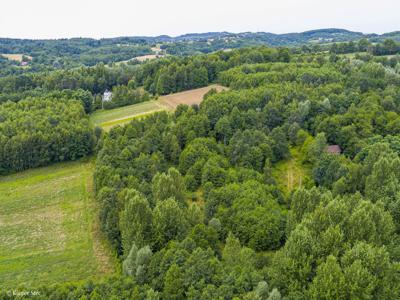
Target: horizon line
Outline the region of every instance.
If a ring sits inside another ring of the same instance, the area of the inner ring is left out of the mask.
[[[56,40],[86,39],[101,40],[111,39],[126,38],[162,38],[162,37],[174,39],[185,36],[190,35],[215,34],[221,33],[230,34],[240,34],[251,33],[255,34],[260,33],[277,35],[279,36],[284,35],[295,34],[299,34],[316,31],[331,30],[338,30],[361,34],[366,35],[374,35],[381,36],[387,34],[395,33],[400,31],[400,29],[398,30],[390,31],[379,34],[374,32],[368,33],[360,31],[355,31],[343,28],[333,27],[329,27],[325,28],[321,28],[313,29],[302,31],[296,31],[281,33],[277,33],[266,31],[243,31],[239,32],[221,31],[190,32],[174,35],[163,34],[155,35],[116,35],[112,37],[99,37],[99,38],[84,36],[63,37],[45,38],[24,38],[0,36],[0,39],[23,40],[33,40],[37,41]]]

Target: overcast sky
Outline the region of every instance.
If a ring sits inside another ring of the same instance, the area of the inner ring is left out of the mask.
[[[379,33],[400,30],[400,0],[263,0],[195,0],[83,0],[9,0],[0,2],[0,37],[31,38],[91,37],[98,38],[107,37],[169,34],[173,36],[186,33],[217,31],[241,32],[248,31],[263,31],[277,33],[297,32],[321,28],[341,28],[368,33]]]

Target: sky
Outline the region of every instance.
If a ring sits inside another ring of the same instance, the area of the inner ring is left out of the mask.
[[[232,0],[111,0],[4,0],[0,5],[0,37],[23,38],[59,38],[82,37],[102,38],[124,36],[153,36],[166,34],[173,36],[188,33],[217,31],[240,32],[250,31],[255,32],[261,31],[277,33],[299,32],[308,30],[324,28],[340,28],[367,33],[382,33],[400,30],[400,0],[279,0],[248,0],[244,1]]]

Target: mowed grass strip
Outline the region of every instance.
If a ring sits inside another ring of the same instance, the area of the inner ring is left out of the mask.
[[[145,113],[143,113],[132,116],[125,118],[113,120],[109,122],[107,122],[101,123],[101,127],[107,132],[113,127],[117,125],[123,125],[127,123],[128,123],[134,119],[137,119],[145,117],[154,113],[158,111],[161,111],[162,109],[158,110],[152,111]]]
[[[31,170],[0,178],[0,289],[5,288],[9,289],[21,285],[28,287],[36,287],[43,284],[49,284],[80,280],[112,272],[113,266],[102,243],[98,241],[98,234],[94,232],[94,225],[97,219],[97,212],[91,189],[92,172],[93,167],[91,162],[73,162],[58,164],[53,166]],[[93,247],[94,242],[97,246]]]
[[[97,126],[103,126],[115,121],[131,118],[131,119],[138,115],[162,110],[164,109],[157,101],[151,100],[153,101],[149,101],[128,106],[113,109],[109,110],[105,110],[97,111],[90,116],[92,123]]]

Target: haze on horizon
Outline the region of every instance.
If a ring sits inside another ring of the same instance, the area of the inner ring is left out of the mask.
[[[12,0],[1,4],[0,37],[19,38],[60,38],[83,37],[102,38],[124,36],[146,36],[169,35],[174,36],[188,33],[218,31],[241,32],[251,31],[256,32],[261,31],[277,33],[299,32],[308,30],[324,28],[340,28],[367,33],[382,33],[400,30],[400,19],[397,14],[400,9],[400,0],[382,0],[378,2],[370,0],[329,0],[286,0],[274,1],[252,0],[236,2],[227,0],[206,0],[198,1],[168,0],[139,1],[119,0],[108,1],[102,0]]]

